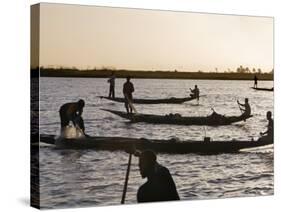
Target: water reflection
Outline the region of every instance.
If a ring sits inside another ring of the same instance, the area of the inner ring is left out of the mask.
[[[140,98],[148,98],[155,97],[162,98],[174,96],[181,97],[187,95],[187,89],[195,84],[199,85],[201,93],[208,96],[200,98],[199,107],[193,102],[189,102],[179,105],[137,105],[137,110],[143,113],[161,114],[174,113],[179,113],[186,116],[203,116],[211,113],[211,107],[215,108],[217,112],[228,115],[241,115],[235,100],[249,97],[251,104],[254,118],[230,126],[212,127],[190,126],[150,125],[141,123],[131,124],[120,118],[99,109],[104,108],[120,110],[124,110],[124,105],[103,100],[95,97],[105,94],[107,84],[105,79],[73,79],[69,80],[61,78],[41,78],[40,83],[41,96],[40,101],[40,132],[48,134],[59,134],[59,121],[58,110],[61,105],[66,102],[76,101],[81,98],[85,99],[86,103],[83,116],[85,120],[86,132],[92,135],[105,136],[118,136],[161,139],[177,138],[183,140],[202,140],[205,134],[215,140],[249,139],[257,137],[260,131],[264,131],[266,125],[265,112],[273,109],[273,92],[257,92],[249,88],[253,82],[243,81],[177,80],[156,80],[132,79],[135,85],[136,95]],[[40,186],[42,208],[49,208],[120,204],[128,156],[125,152],[59,150],[49,147],[40,148]],[[162,154],[158,155],[159,163],[167,167],[172,174],[178,189],[180,197],[184,200],[244,196],[267,195],[273,194],[273,146],[262,149],[258,149],[237,154],[203,155],[190,154],[182,155],[174,155]],[[136,197],[137,189],[144,181],[140,176],[138,168],[138,159],[133,157],[127,194],[126,203],[136,203]],[[122,96],[122,89],[123,80],[116,79],[116,96]],[[272,82],[260,82],[262,87],[272,87]]]

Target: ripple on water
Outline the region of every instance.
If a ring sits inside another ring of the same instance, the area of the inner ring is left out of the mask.
[[[198,80],[156,80],[132,79],[135,86],[135,97],[143,98],[175,96],[180,97],[185,96],[187,89],[196,83],[203,94],[209,95],[201,98],[198,107],[195,101],[177,105],[135,105],[138,111],[144,113],[160,114],[179,113],[185,116],[201,116],[210,115],[212,106],[217,112],[228,115],[240,115],[236,100],[242,100],[247,96],[250,100],[254,116],[245,122],[241,122],[228,126],[214,127],[157,125],[140,123],[132,124],[121,118],[98,109],[105,108],[124,111],[124,105],[95,97],[107,93],[107,87],[106,79],[83,79],[41,78],[40,83],[41,89],[40,110],[40,133],[57,134],[60,129],[58,110],[63,103],[73,101],[82,98],[86,100],[86,104],[83,114],[85,120],[86,130],[89,134],[101,136],[118,136],[154,139],[163,139],[177,138],[181,140],[202,140],[205,135],[215,140],[249,139],[258,137],[258,133],[265,130],[266,125],[265,112],[273,109],[273,93],[261,92],[254,92],[249,88],[249,81],[220,81]],[[109,205],[120,204],[129,155],[123,152],[58,150],[50,147],[40,148],[40,195],[43,208],[83,207],[97,205]],[[158,162],[169,168],[177,187],[181,199],[185,200],[236,197],[241,196],[272,195],[274,186],[273,179],[273,146],[268,149],[249,151],[237,154],[203,155],[190,154],[178,155],[158,154]],[[136,203],[136,195],[138,187],[146,181],[140,177],[138,165],[138,158],[133,157],[126,199],[126,203]],[[123,80],[116,79],[116,96],[122,96],[122,90]],[[262,82],[264,87],[271,87],[273,82]]]

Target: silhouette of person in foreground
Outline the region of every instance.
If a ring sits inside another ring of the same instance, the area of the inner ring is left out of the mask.
[[[249,117],[251,114],[251,107],[250,107],[248,98],[245,98],[245,102],[246,103],[242,104],[237,100],[237,102],[239,106],[240,110],[243,112],[242,115],[242,116]],[[244,107],[245,108],[241,108],[240,106]]]
[[[114,99],[115,97],[115,75],[113,71],[112,73],[109,79],[108,78],[108,82],[110,85],[109,92],[109,96],[107,97],[112,98]]]
[[[258,139],[259,141],[266,140],[273,140],[273,128],[274,122],[272,118],[272,112],[270,111],[269,110],[266,114],[266,115],[268,122],[267,131],[263,132],[260,133],[260,135],[263,136]]]
[[[134,86],[132,82],[130,82],[130,77],[127,77],[127,81],[124,83],[123,88],[123,92],[125,100],[125,107],[128,114],[131,113],[132,113],[133,108],[132,107],[133,97],[132,93],[134,92]]]
[[[67,103],[61,106],[59,111],[61,123],[61,133],[63,133],[66,126],[68,126],[70,122],[71,121],[76,128],[78,126],[82,131],[85,136],[89,136],[86,134],[85,133],[85,129],[84,122],[82,117],[83,109],[85,105],[85,104],[84,100],[81,99],[77,102],[75,102]]]
[[[258,80],[257,76],[255,74],[254,79],[254,88],[257,88]]]
[[[137,202],[145,202],[166,201],[178,200],[180,199],[177,191],[176,186],[168,169],[165,167],[158,164],[156,160],[156,156],[154,152],[149,150],[144,150],[146,151],[141,152],[139,158],[139,163],[140,173],[143,178],[147,178],[147,181],[138,189],[137,196]]]
[[[195,89],[192,89],[190,88],[191,93],[190,96],[197,99],[197,104],[199,102],[199,98],[200,92],[198,87],[197,86],[196,84],[194,88]]]

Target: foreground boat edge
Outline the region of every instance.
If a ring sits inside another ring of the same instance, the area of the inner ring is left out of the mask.
[[[173,154],[185,154],[189,153],[208,154],[232,153],[236,153],[243,149],[255,148],[258,147],[273,144],[273,141],[266,140],[264,141],[254,141],[248,140],[242,141],[238,140],[226,141],[212,141],[208,142],[200,141],[177,141],[172,139],[170,140],[151,140],[140,138],[112,137],[93,137],[78,139],[56,139],[56,136],[52,135],[40,135],[40,143],[33,144],[36,145],[42,143],[54,145],[58,149],[90,149],[94,150],[123,151],[127,151],[133,148],[135,148],[139,150],[150,149],[154,150],[155,152]]]

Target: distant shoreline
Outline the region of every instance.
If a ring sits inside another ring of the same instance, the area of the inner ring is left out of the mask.
[[[40,77],[58,77],[81,78],[106,78],[110,76],[113,71],[117,78],[124,78],[128,76],[132,78],[153,79],[191,79],[214,80],[253,80],[255,75],[257,76],[258,80],[264,80],[271,81],[275,78],[272,73],[241,73],[233,72],[229,73],[211,72],[181,72],[173,71],[175,72],[169,71],[140,71],[118,70],[103,69],[91,70],[65,69],[63,68],[61,69],[49,68],[40,68]],[[39,69],[31,69],[31,76],[39,76]]]

